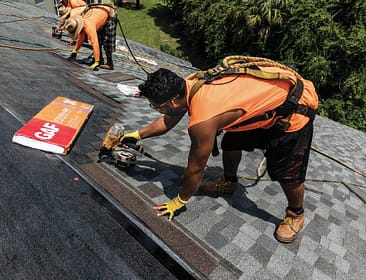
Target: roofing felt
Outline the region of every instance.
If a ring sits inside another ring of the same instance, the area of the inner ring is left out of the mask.
[[[305,226],[296,241],[290,244],[278,243],[273,236],[275,227],[283,217],[286,206],[286,199],[278,183],[270,181],[266,174],[258,184],[254,184],[257,168],[263,156],[261,151],[243,153],[243,159],[239,169],[241,187],[231,196],[215,196],[198,193],[190,199],[185,211],[176,216],[172,222],[156,216],[152,206],[172,198],[177,194],[187,160],[190,142],[186,129],[188,118],[184,118],[177,126],[164,136],[143,140],[142,144],[147,152],[154,156],[155,160],[139,155],[137,166],[124,170],[108,163],[97,163],[98,150],[109,126],[115,122],[122,122],[128,132],[152,122],[160,114],[150,109],[146,99],[126,96],[117,89],[118,83],[136,86],[145,79],[146,74],[129,53],[123,38],[118,37],[117,51],[114,55],[114,70],[89,71],[86,63],[92,51],[87,45],[82,48],[75,63],[66,61],[71,49],[66,36],[59,40],[51,37],[51,26],[59,24],[58,17],[38,8],[23,4],[1,1],[1,22],[7,21],[6,29],[1,25],[1,34],[22,41],[30,41],[60,49],[53,51],[54,66],[42,65],[42,59],[34,68],[34,72],[41,76],[48,67],[60,67],[60,72],[74,87],[58,84],[55,80],[54,92],[48,92],[52,101],[52,95],[59,94],[81,99],[91,95],[103,101],[108,111],[96,105],[95,111],[69,155],[64,157],[65,161],[79,171],[109,199],[127,211],[177,257],[196,278],[221,279],[324,279],[364,279],[366,275],[366,207],[366,178],[355,171],[366,172],[366,134],[320,116],[316,116],[313,144],[307,175],[305,198]],[[128,41],[133,53],[141,65],[150,72],[162,67],[168,68],[184,76],[197,70],[188,62],[132,41]],[[217,176],[222,170],[221,157],[210,157],[205,177]],[[43,90],[48,87],[34,76],[22,77],[28,84],[14,86],[31,87],[35,90]],[[29,28],[25,34],[14,16],[24,16]],[[40,109],[35,101],[23,117],[29,118]],[[22,68],[32,67],[23,59],[13,57],[14,61]],[[67,74],[62,70],[65,64],[73,64],[75,71]],[[8,73],[3,68],[2,79],[17,73]],[[16,110],[16,105],[9,100],[8,104]],[[76,84],[82,94],[73,91]]]

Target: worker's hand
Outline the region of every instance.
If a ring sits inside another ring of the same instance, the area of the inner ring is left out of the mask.
[[[75,60],[77,55],[77,51],[73,50],[72,51],[68,59],[70,61],[74,61]]]
[[[169,221],[171,221],[174,215],[174,212],[182,208],[188,202],[183,200],[182,200],[178,194],[175,198],[163,204],[158,205],[153,208],[159,211],[158,212],[157,216],[162,216],[168,214],[169,214],[169,218],[168,216]]]
[[[128,133],[125,133],[120,140],[121,144],[136,144],[137,142],[137,141],[141,140],[140,134],[139,133],[137,129],[136,131]]]
[[[110,149],[107,148],[103,146],[99,149],[98,158],[99,162],[102,158],[106,156],[107,157],[112,158],[112,151],[114,150]]]
[[[94,71],[96,70],[99,65],[99,62],[97,61],[93,63],[89,68],[89,70]]]

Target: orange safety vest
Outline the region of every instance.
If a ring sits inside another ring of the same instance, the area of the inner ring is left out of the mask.
[[[289,93],[294,86],[294,84],[285,79],[268,79],[255,77],[251,75],[233,74],[223,76],[208,83],[204,83],[191,95],[191,90],[196,84],[198,80],[193,74],[186,78],[187,91],[186,94],[186,99],[189,109],[190,118],[188,128],[196,124],[203,122],[223,113],[234,110],[240,109],[244,111],[244,115],[232,123],[220,129],[228,131],[241,131],[250,130],[258,128],[269,128],[276,124],[277,121],[283,117],[276,110],[289,98]],[[316,110],[318,106],[318,98],[316,91],[312,82],[295,76],[291,71],[275,67],[260,67],[260,70],[271,73],[280,73],[291,78],[292,81],[297,81],[296,86],[300,92],[299,100],[297,102],[303,110],[311,111],[311,114],[305,114],[300,112],[300,110],[293,112],[288,118],[288,124],[284,130],[288,132],[296,131],[304,127]]]
[[[93,7],[86,12],[83,16],[83,29],[79,34],[75,48],[76,51],[78,51],[82,45],[85,39],[85,36],[87,36],[93,49],[95,61],[100,61],[100,47],[98,39],[97,31],[104,26],[107,21],[109,17],[109,10],[103,7]]]

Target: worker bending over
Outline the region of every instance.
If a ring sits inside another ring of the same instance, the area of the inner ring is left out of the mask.
[[[72,17],[78,15],[80,15],[87,6],[86,2],[82,0],[60,0],[57,5],[58,11],[58,15],[60,16],[61,22],[60,26],[58,27],[52,27],[52,36],[61,39],[62,35],[62,33],[65,29],[64,23],[67,18]],[[70,44],[73,44],[74,40],[70,39]]]
[[[238,186],[238,177],[237,173],[243,150],[250,151],[258,148],[266,151],[267,167],[271,179],[279,182],[287,198],[285,217],[275,230],[275,238],[281,242],[291,242],[296,238],[304,223],[304,184],[313,132],[313,121],[318,104],[318,98],[312,82],[298,77],[291,71],[275,67],[261,67],[259,72],[274,73],[290,78],[280,79],[264,79],[249,75],[230,74],[215,81],[205,82],[197,88],[198,79],[191,75],[185,79],[170,71],[162,68],[147,76],[147,80],[139,86],[140,94],[148,99],[151,107],[163,115],[148,125],[133,132],[124,134],[120,143],[136,142],[143,139],[164,134],[174,127],[188,111],[189,117],[188,131],[191,141],[187,166],[184,172],[184,179],[178,195],[172,200],[154,207],[158,212],[158,216],[169,215],[169,221],[173,218],[174,212],[183,207],[191,197],[200,189],[207,192],[232,194]],[[224,172],[223,177],[200,183],[208,159],[213,148],[218,131],[225,131],[221,144],[223,151],[223,162]],[[294,102],[293,95],[298,97]]]
[[[68,32],[70,38],[77,41],[77,42],[71,53],[70,58],[72,60],[76,58],[77,54],[87,35],[87,37],[93,49],[94,60],[89,69],[93,71],[99,68],[113,70],[113,65],[112,54],[115,50],[116,42],[116,32],[117,14],[114,9],[115,8],[105,5],[93,5],[84,10],[82,14],[68,18],[65,22],[65,28]],[[106,54],[107,62],[105,65],[102,53],[102,45]]]
[[[58,9],[61,20],[61,30],[65,30],[64,25],[66,19],[77,15],[81,15],[84,10],[87,6],[87,3],[83,0],[60,0],[58,4]]]

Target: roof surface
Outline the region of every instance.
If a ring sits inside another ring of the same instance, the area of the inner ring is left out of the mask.
[[[285,215],[286,199],[278,183],[270,181],[266,176],[255,185],[256,170],[262,158],[262,151],[244,153],[239,173],[241,186],[232,196],[211,196],[198,193],[190,199],[185,211],[176,216],[171,223],[165,218],[157,217],[152,207],[156,203],[164,202],[177,194],[187,160],[190,141],[186,131],[187,117],[171,131],[163,136],[144,140],[140,143],[157,161],[140,155],[136,166],[125,171],[108,163],[97,163],[98,150],[109,126],[115,122],[122,122],[128,132],[137,129],[154,120],[160,114],[150,109],[146,99],[126,96],[117,89],[117,84],[139,85],[147,75],[129,53],[123,38],[118,38],[118,49],[114,55],[114,70],[89,71],[86,62],[92,51],[87,45],[82,48],[75,63],[66,60],[71,50],[66,35],[60,40],[51,37],[51,27],[60,24],[57,17],[38,8],[22,4],[3,1],[0,4],[1,34],[19,40],[10,44],[17,45],[30,41],[46,46],[60,49],[41,52],[21,51],[21,56],[16,55],[17,50],[7,52],[15,66],[8,70],[2,65],[2,80],[17,77],[12,86],[24,88],[24,104],[15,104],[6,93],[1,99],[15,112],[19,112],[24,120],[28,120],[45,105],[57,96],[65,96],[85,102],[93,102],[95,110],[70,153],[63,158],[69,164],[84,175],[86,179],[111,201],[135,219],[136,223],[154,236],[159,244],[176,257],[198,279],[366,279],[366,206],[366,178],[358,173],[366,171],[366,134],[322,117],[316,116],[313,144],[307,176],[305,198],[305,226],[295,242],[288,244],[278,243],[273,236],[275,227]],[[131,50],[142,66],[150,72],[162,67],[168,68],[183,76],[195,71],[194,67],[188,62],[128,40]],[[222,171],[221,156],[209,158],[206,177],[216,176]],[[49,74],[46,69],[59,69],[59,79]],[[24,21],[19,22],[16,16],[25,16]],[[33,92],[43,92],[42,98]]]

